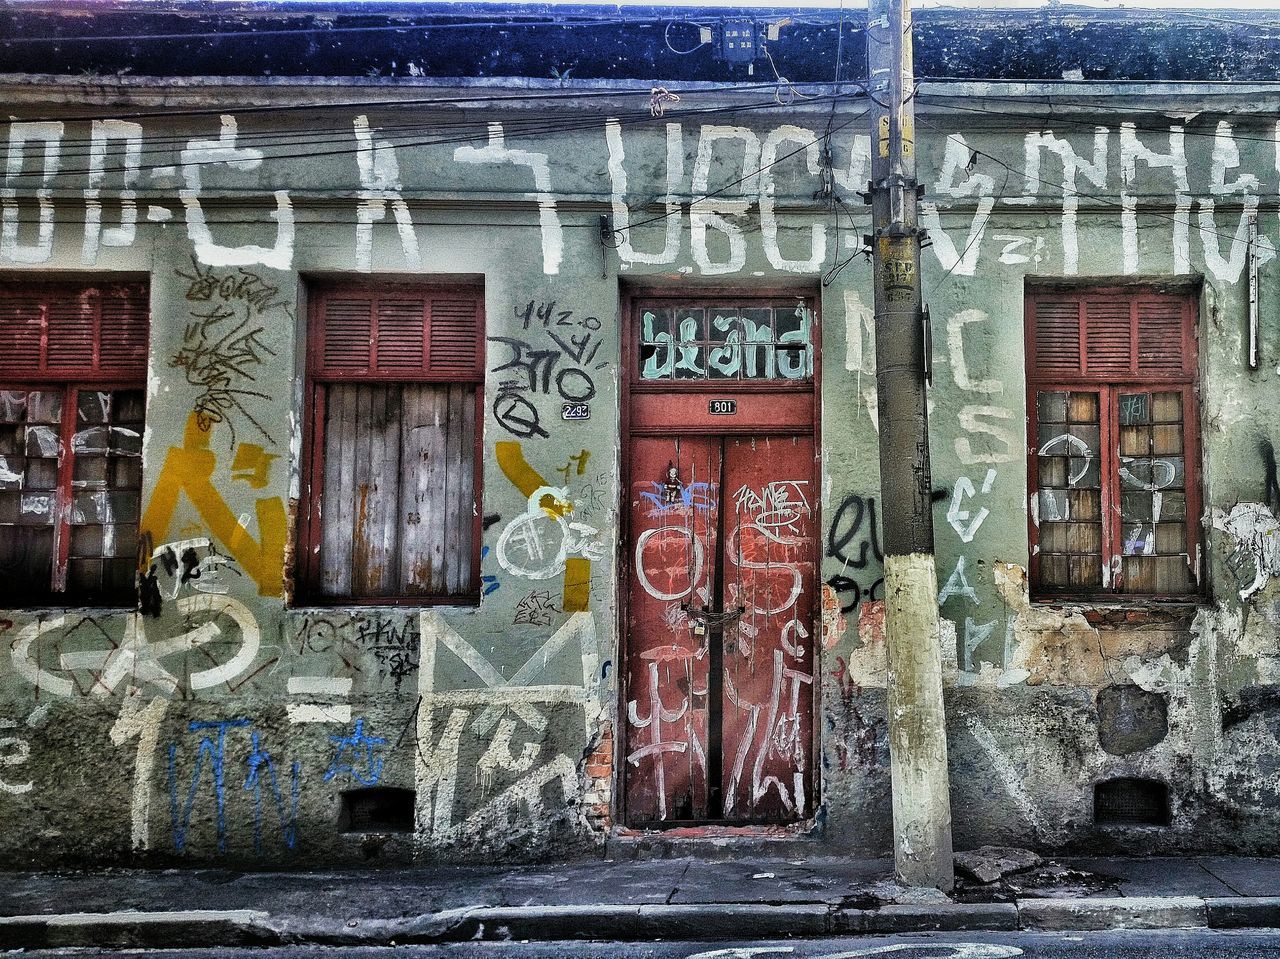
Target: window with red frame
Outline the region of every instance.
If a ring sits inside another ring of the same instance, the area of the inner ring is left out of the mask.
[[[307,381],[310,410],[308,508],[304,515],[299,597],[310,602],[461,603],[479,600],[479,425],[482,421],[483,377],[483,291],[467,288],[441,288],[388,285],[319,285],[312,290]]]
[[[144,283],[32,283],[0,282],[0,606],[27,606],[57,603],[85,605],[132,605],[136,600],[135,574],[137,566],[148,331],[148,291]]]
[[[1188,292],[1151,287],[1122,287],[1091,290],[1030,289],[1026,295],[1031,562],[1033,590],[1037,595],[1113,598],[1123,595],[1178,597],[1199,591],[1200,504],[1196,375],[1195,299]]]

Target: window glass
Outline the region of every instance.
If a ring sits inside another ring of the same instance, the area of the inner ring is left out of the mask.
[[[792,302],[764,305],[758,301],[752,304],[705,304],[676,307],[651,306],[642,308],[638,328],[638,372],[641,380],[681,380],[804,381],[813,379],[813,315],[805,304]]]
[[[1194,309],[1187,299],[1146,289],[1031,295],[1027,320],[1029,396],[1033,411],[1031,529],[1036,590],[1046,594],[1083,596],[1110,594],[1173,596],[1197,591],[1199,482],[1190,448],[1194,441]]]
[[[132,606],[135,602],[145,403],[144,382],[148,332],[147,291],[143,284],[0,283],[0,606],[26,606],[57,603]]]

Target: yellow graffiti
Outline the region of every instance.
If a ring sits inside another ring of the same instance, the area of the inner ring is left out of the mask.
[[[500,441],[495,444],[495,454],[502,471],[517,489],[527,498],[531,497],[540,489],[550,485],[526,460],[520,443],[515,441]],[[548,493],[543,495],[538,505],[550,515],[562,518],[573,510],[572,503]]]
[[[591,560],[579,557],[570,557],[566,561],[562,602],[562,610],[570,613],[587,611],[589,607]]]
[[[542,475],[527,462],[521,444],[515,441],[500,441],[495,444],[496,457],[504,474],[527,499],[550,486]],[[583,612],[589,609],[591,560],[583,557],[568,557],[565,562],[562,609],[566,613]],[[550,516],[561,519],[573,511],[573,504],[567,499],[545,492],[537,504]],[[581,461],[583,467],[589,454],[584,450]]]
[[[266,452],[262,446],[252,443],[241,443],[237,446],[231,469],[232,478],[246,482],[253,488],[259,489],[267,487],[272,463],[279,455]]]
[[[283,569],[287,525],[285,507],[279,497],[257,499],[255,506],[261,541],[254,540],[213,484],[212,477],[216,464],[215,454],[209,450],[210,432],[201,429],[197,413],[192,413],[186,423],[183,446],[170,448],[140,526],[143,542],[160,543],[166,540],[180,494],[184,493],[197,510],[212,535],[221,541],[227,551],[257,583],[262,596],[278,596],[283,594]],[[258,446],[258,452],[237,453],[232,470],[249,471],[248,483],[256,489],[266,485],[265,473],[271,462]],[[255,482],[258,476],[264,477],[261,484]]]

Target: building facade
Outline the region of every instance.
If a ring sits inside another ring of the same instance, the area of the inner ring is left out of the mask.
[[[570,856],[676,839],[787,838],[829,851],[891,848],[874,351],[864,192],[872,147],[859,83],[580,80],[9,76],[0,286],[0,855],[6,863],[358,863]],[[1280,336],[1274,331],[1280,86],[1262,81],[926,80],[916,94],[932,368],[930,430],[956,847],[1002,842],[1051,850],[1273,852],[1279,823],[1280,493],[1270,412],[1280,396]]]

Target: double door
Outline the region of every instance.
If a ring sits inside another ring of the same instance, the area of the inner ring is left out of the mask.
[[[637,826],[709,823],[742,824],[787,822],[809,816],[814,798],[813,739],[816,624],[816,517],[813,434],[633,435],[629,451],[627,632],[626,637],[624,781],[626,821]]]

